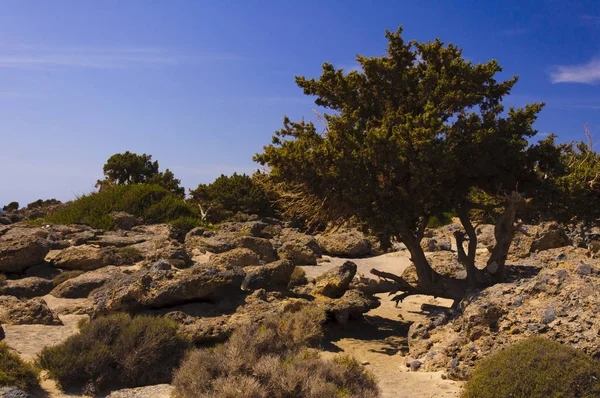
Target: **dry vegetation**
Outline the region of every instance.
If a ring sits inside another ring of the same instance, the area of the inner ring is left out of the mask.
[[[189,354],[180,369],[175,373],[174,382],[177,397],[182,398],[268,398],[332,398],[345,397],[366,398],[379,396],[377,384],[373,376],[354,360],[348,357],[339,357],[331,361],[322,360],[316,351],[307,348],[321,341],[322,335],[321,324],[325,318],[323,313],[316,308],[308,307],[293,314],[287,313],[280,316],[270,316],[260,324],[248,324],[236,330],[228,342],[215,348],[195,350]]]

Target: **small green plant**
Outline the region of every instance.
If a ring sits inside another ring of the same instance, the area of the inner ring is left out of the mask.
[[[300,267],[296,266],[291,276],[290,281],[288,285],[289,287],[293,287],[305,285],[309,282],[306,276],[306,272]]]
[[[427,227],[430,228],[438,228],[452,223],[452,218],[456,216],[451,212],[444,212],[440,214],[441,215],[431,217],[429,220]]]
[[[73,270],[71,271],[67,271],[63,272],[54,278],[52,282],[55,287],[61,284],[70,279],[72,279],[81,275],[85,272],[84,271],[78,270]]]
[[[493,354],[479,362],[474,370],[472,378],[466,385],[463,394],[463,398],[477,398],[481,397],[492,398],[502,398],[506,397],[523,398],[600,397],[600,362],[584,353],[572,348],[542,337],[532,337],[514,344],[508,348]]]
[[[334,398],[344,397],[355,398],[374,398],[379,396],[376,380],[359,363],[348,357],[339,357],[328,362],[320,358],[318,352],[308,347],[318,344],[322,338],[321,324],[325,319],[324,313],[318,307],[306,307],[298,312],[269,316],[261,323],[248,324],[237,329],[225,344],[212,348],[195,350],[189,354],[174,376],[175,396],[181,398],[209,397],[214,398]]]
[[[109,387],[131,387],[170,382],[173,370],[178,366],[190,344],[188,340],[180,335],[176,323],[165,318],[141,316],[133,318],[122,313],[80,324],[80,332],[58,345],[44,348],[37,358],[39,366],[48,371],[48,375],[64,389],[82,391],[97,391]]]
[[[12,352],[4,342],[0,342],[0,387],[8,387],[15,386],[25,391],[30,392],[36,387],[38,386],[38,370],[32,365],[23,361],[18,355]]]

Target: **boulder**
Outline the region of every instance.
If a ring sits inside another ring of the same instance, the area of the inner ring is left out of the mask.
[[[380,304],[378,300],[357,290],[348,290],[341,298],[335,299],[329,298],[325,296],[318,296],[313,303],[323,306],[328,317],[335,320],[339,324],[345,324],[351,319],[359,319],[365,313],[379,306]]]
[[[93,271],[87,272],[83,274],[67,280],[55,287],[50,293],[53,296],[59,298],[86,298],[94,290],[101,287],[110,281],[125,277],[127,274],[120,270],[118,267],[109,266]]]
[[[273,247],[272,243],[267,239],[248,236],[243,236],[235,239],[233,243],[235,247],[249,249],[256,253],[262,261],[266,263],[270,263],[277,260],[277,254]]]
[[[1,387],[0,390],[0,398],[29,398],[32,396],[30,395],[24,391],[16,387]]]
[[[244,276],[240,268],[225,269],[210,265],[198,265],[183,271],[155,269],[146,269],[120,279],[108,283],[93,294],[94,306],[94,314],[100,314],[121,311],[135,311],[147,308],[161,308],[189,302],[218,300],[222,297],[238,292]]]
[[[229,234],[225,235],[221,234],[217,235],[197,235],[191,233],[198,231],[192,230],[186,235],[185,244],[187,250],[190,256],[196,255],[200,252],[222,253],[233,249],[236,247],[233,241],[235,237]]]
[[[50,309],[45,301],[41,298],[35,298],[28,300],[20,300],[13,296],[0,296],[0,323],[9,325],[30,324],[57,325],[62,325],[62,323],[56,314]]]
[[[272,224],[261,221],[250,221],[246,222],[226,222],[221,224],[219,230],[220,233],[233,233],[257,237],[270,239],[278,235],[281,231],[281,226],[276,224]]]
[[[2,235],[0,235],[0,272],[7,273],[19,273],[32,266],[43,262],[46,255],[50,251],[50,246],[48,240],[48,231],[42,228],[21,226],[11,228]]]
[[[555,222],[551,222],[544,225],[542,230],[532,243],[530,252],[542,251],[567,246],[571,244],[570,240],[562,226]]]
[[[310,235],[297,234],[297,235],[286,241],[281,245],[277,251],[280,258],[290,260],[295,265],[317,265],[317,259],[322,256],[322,251],[316,239]]]
[[[350,258],[363,257],[372,254],[372,244],[363,234],[357,231],[350,231],[348,232],[338,232],[330,234],[322,235],[318,237],[318,243],[325,253],[337,257]]]
[[[45,259],[49,263],[58,268],[62,268],[87,271],[88,270],[92,270],[109,265],[109,258],[106,251],[98,247],[86,244],[84,245],[70,247],[60,250],[53,250],[49,252]]]
[[[246,276],[243,281],[242,285],[242,289],[249,290],[266,289],[271,290],[286,287],[289,283],[295,267],[291,261],[285,260],[281,260],[262,266],[246,268]]]
[[[249,249],[245,248],[235,248],[235,249],[222,253],[211,256],[210,262],[216,265],[234,266],[239,267],[253,266],[260,265],[261,261],[259,257],[256,253]]]
[[[315,286],[310,294],[315,295],[320,295],[335,298],[341,298],[347,290],[355,275],[357,270],[356,264],[350,261],[346,261],[343,265],[335,268],[323,274],[316,279]]]
[[[134,227],[143,224],[143,220],[128,213],[124,212],[117,211],[110,214],[113,221],[119,229],[126,230],[130,230]]]
[[[18,298],[30,298],[47,295],[52,290],[54,286],[51,280],[38,277],[29,277],[15,280],[7,280],[2,284],[0,286],[0,295],[14,296]]]

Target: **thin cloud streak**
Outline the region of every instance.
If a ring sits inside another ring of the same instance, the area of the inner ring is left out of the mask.
[[[237,60],[241,58],[228,54],[198,54],[184,55],[169,51],[152,48],[84,48],[77,47],[51,48],[22,47],[21,49],[10,48],[0,49],[0,68],[25,69],[70,68],[105,69],[120,69],[145,65],[174,66],[184,62]]]
[[[574,83],[595,84],[600,83],[600,58],[595,58],[589,62],[581,65],[559,66],[555,67],[553,71],[550,72],[550,78],[552,83]]]

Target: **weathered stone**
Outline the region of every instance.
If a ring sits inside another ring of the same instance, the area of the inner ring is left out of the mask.
[[[281,232],[281,226],[259,221],[249,221],[247,222],[226,222],[221,224],[219,229],[220,233],[231,233],[242,234],[257,237],[270,239],[277,235]]]
[[[35,298],[24,301],[12,296],[0,296],[0,323],[12,325],[27,324],[62,325],[62,323],[55,313],[49,308],[44,300],[40,298]]]
[[[325,296],[319,296],[315,298],[315,303],[323,306],[328,317],[334,320],[340,324],[345,324],[351,319],[358,319],[365,313],[379,306],[380,304],[378,300],[357,290],[348,290],[340,299],[332,299]]]
[[[116,267],[109,266],[93,271],[87,272],[83,274],[67,280],[54,288],[50,293],[53,296],[59,298],[86,298],[94,290],[101,287],[110,281],[124,277],[127,275],[118,268]]]
[[[356,273],[357,269],[356,264],[350,261],[346,261],[342,266],[333,269],[323,274],[317,278],[315,286],[311,293],[314,295],[321,295],[333,298],[337,298],[342,297],[347,290]]]
[[[0,390],[0,398],[31,398],[31,395],[30,395],[26,392],[16,387],[1,387]]]
[[[362,257],[371,254],[372,250],[371,242],[361,233],[357,231],[352,231],[348,232],[341,232],[319,236],[318,241],[320,246],[324,252],[332,256],[350,258]]]
[[[35,277],[28,277],[15,280],[7,280],[2,284],[0,284],[0,295],[14,296],[18,298],[30,298],[47,295],[54,287],[52,281],[43,278]]]
[[[182,271],[168,270],[142,270],[134,274],[106,284],[93,295],[94,303],[94,310],[96,314],[120,311],[134,311],[146,308],[161,308],[194,301],[209,301],[238,292],[243,279],[243,273],[240,268],[225,269],[207,265],[199,265]]]
[[[285,287],[289,284],[291,277],[295,267],[293,263],[287,260],[281,260],[262,266],[246,268],[246,276],[242,284],[243,289],[247,290],[268,289],[275,289]]]
[[[8,229],[5,233],[0,235],[0,272],[9,273],[18,273],[23,271],[27,268],[42,263],[46,255],[50,249],[50,245],[47,239],[49,234],[44,228],[19,226]]]
[[[571,242],[562,226],[557,223],[553,222],[544,225],[544,228],[537,238],[533,242],[531,246],[530,252],[542,251],[566,246],[570,245]]]
[[[244,248],[249,249],[256,253],[263,262],[268,263],[272,262],[277,260],[277,255],[275,251],[271,242],[267,239],[248,236],[244,236],[234,239],[234,246],[240,248]]]
[[[126,230],[130,230],[134,227],[143,224],[143,220],[128,213],[124,212],[113,212],[110,216],[119,229]]]
[[[260,265],[261,261],[259,257],[256,253],[249,249],[243,248],[235,248],[235,249],[222,253],[211,256],[210,262],[217,265],[224,265],[240,267],[253,266]]]
[[[317,259],[322,256],[322,251],[316,239],[312,236],[297,234],[292,238],[284,242],[277,251],[280,258],[289,260],[296,265],[317,265]]]
[[[82,245],[65,248],[61,250],[53,250],[45,257],[46,261],[56,267],[78,270],[91,270],[103,267],[104,266],[109,265],[107,254],[101,248],[89,245]]]

